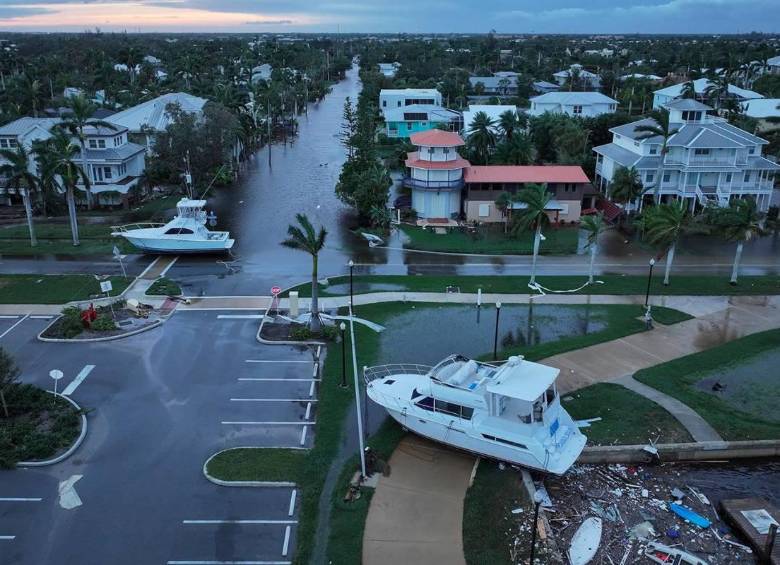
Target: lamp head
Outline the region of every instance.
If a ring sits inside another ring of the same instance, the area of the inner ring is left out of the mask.
[[[655,265],[655,259],[653,258],[651,258],[649,262],[649,264],[651,267]]]
[[[348,265],[351,269],[354,265],[354,261],[350,259],[348,263]]]
[[[541,504],[545,498],[540,490],[536,490],[534,493],[533,499],[535,504]]]
[[[499,309],[502,307],[502,303],[500,302],[496,302],[496,308]]]
[[[343,332],[344,332],[346,328],[346,324],[342,321],[339,326],[339,329]]]

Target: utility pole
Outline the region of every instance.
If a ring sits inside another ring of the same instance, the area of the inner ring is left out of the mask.
[[[270,96],[267,105],[267,130],[268,158],[268,162],[269,168],[271,165],[271,121],[270,100]]]

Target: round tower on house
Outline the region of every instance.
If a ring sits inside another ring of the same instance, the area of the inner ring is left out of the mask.
[[[412,208],[417,212],[419,219],[436,220],[450,220],[458,216],[462,210],[462,191],[464,187],[463,171],[471,164],[457,153],[457,148],[465,144],[462,138],[456,133],[435,129],[413,134],[410,138],[411,143],[417,147],[417,151],[408,153],[405,163],[409,170],[403,182],[405,186],[411,189],[412,197]]]

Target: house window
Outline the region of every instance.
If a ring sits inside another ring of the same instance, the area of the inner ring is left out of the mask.
[[[581,106],[583,105],[574,105],[573,108],[573,114],[582,114],[583,107]]]
[[[97,141],[93,139],[90,139],[89,142],[89,147],[92,149],[96,149],[97,147]]]
[[[387,102],[388,101],[384,100],[382,102],[382,107],[386,107],[387,106]]]
[[[9,146],[13,148],[17,147],[18,145],[17,140],[12,138],[12,139],[7,140],[9,141]]]
[[[443,154],[447,155],[448,153],[449,155],[449,148],[445,147],[444,149],[443,147]]]
[[[104,172],[104,177],[107,179],[111,179],[112,177],[112,171],[111,167],[105,167],[103,168]]]
[[[0,147],[2,148],[6,148],[9,146],[8,143],[9,140],[8,140],[4,138],[2,139],[0,139]]]
[[[106,147],[105,140],[103,139],[99,139],[98,142],[98,148],[102,148],[101,149]]]
[[[727,173],[726,176],[726,182],[729,183],[732,181],[732,173]]]
[[[411,130],[413,126],[413,123],[411,122],[406,122],[407,129]]]
[[[649,149],[649,154],[652,155],[656,155],[658,152],[658,146],[656,145],[651,145]]]
[[[125,163],[121,163],[118,168],[119,170],[119,174],[120,176],[124,176],[126,174],[127,170],[126,164]]]
[[[710,149],[706,148],[708,149],[695,149],[694,155],[709,155],[710,153]]]
[[[622,136],[618,134],[614,134],[614,138],[615,140],[619,140],[623,137]]]
[[[652,182],[654,178],[654,174],[652,173],[647,173],[646,177],[646,181],[648,182]]]
[[[662,182],[667,183],[670,181],[671,175],[670,173],[664,173]]]
[[[639,141],[634,141],[634,145],[637,147],[641,146],[640,145]]]
[[[745,183],[749,183],[751,178],[751,173],[750,171],[746,171],[744,174],[744,181]]]
[[[402,106],[401,101],[398,101],[397,103],[397,107],[401,107]]]
[[[755,154],[756,147],[755,146],[751,146],[749,149],[749,154]]]

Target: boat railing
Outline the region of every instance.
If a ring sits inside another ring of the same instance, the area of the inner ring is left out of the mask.
[[[410,364],[403,363],[399,364],[389,364],[370,367],[365,367],[363,373],[365,382],[368,383],[374,380],[390,376],[396,374],[418,374],[423,375],[427,374],[431,371],[432,367],[428,365],[418,364]]]
[[[112,232],[117,232],[122,233],[130,230],[141,229],[157,228],[161,227],[165,225],[164,223],[144,222],[139,223],[135,223],[116,226],[111,226]]]

